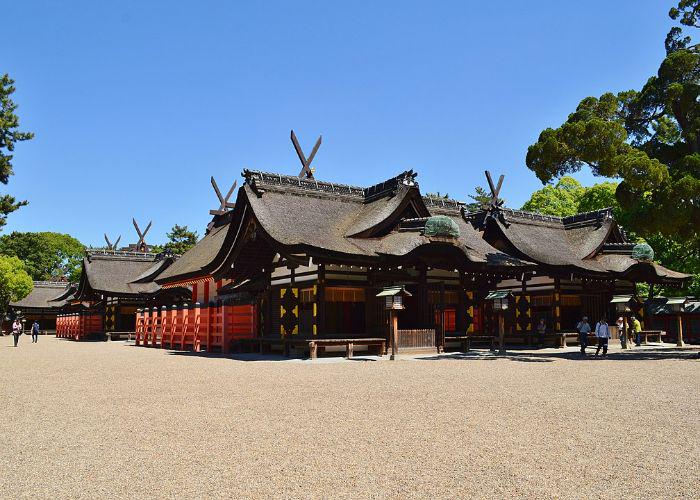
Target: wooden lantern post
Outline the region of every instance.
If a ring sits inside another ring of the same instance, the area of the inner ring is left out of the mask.
[[[391,351],[390,360],[396,360],[398,353],[398,319],[397,312],[394,308],[389,311],[390,315],[390,335]]]
[[[683,297],[675,297],[667,299],[666,308],[671,310],[671,312],[676,313],[677,327],[677,347],[683,347],[685,344],[683,338],[683,326],[682,315],[686,308],[687,302],[687,298]]]
[[[492,304],[492,310],[497,315],[499,344],[499,354],[506,354],[505,341],[505,314],[509,307],[509,301],[512,295],[509,291],[492,291],[486,296],[486,300],[490,300]]]
[[[438,307],[439,314],[438,315],[439,319],[439,323],[438,328],[436,332],[437,340],[437,353],[439,354],[444,353],[445,347],[445,286],[444,282],[440,282],[440,297]]]
[[[683,339],[683,330],[682,315],[679,313],[677,316],[678,333],[677,336],[677,347],[682,347],[685,345]]]
[[[628,335],[629,329],[628,315],[631,313],[630,302],[632,300],[632,296],[626,295],[617,295],[619,296],[614,296],[610,302],[614,306],[616,314],[620,314],[623,319],[623,332],[617,332],[621,340],[621,349],[629,349],[629,339]]]
[[[403,286],[387,287],[375,296],[379,297],[383,297],[385,301],[385,306],[389,313],[389,339],[391,346],[391,353],[390,360],[396,360],[398,355],[398,322],[397,311],[406,308],[403,304],[403,297],[412,296]]]

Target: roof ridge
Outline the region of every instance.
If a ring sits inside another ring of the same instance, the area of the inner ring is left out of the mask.
[[[612,207],[586,212],[576,214],[564,217],[527,211],[523,210],[513,209],[506,207],[501,207],[500,210],[511,216],[536,221],[560,223],[566,227],[587,222],[598,222],[602,219],[606,219],[611,217]]]
[[[137,252],[119,250],[89,249],[85,251],[88,259],[96,258],[101,259],[128,260],[139,261],[156,261],[160,254]]]
[[[393,193],[402,186],[413,187],[419,187],[414,178],[418,175],[412,170],[408,170],[379,183],[366,187],[318,180],[314,178],[307,178],[258,170],[243,169],[242,175],[253,188],[263,188],[267,186],[282,186],[291,188],[295,190],[306,191],[342,196],[346,196],[370,202],[389,193]]]
[[[603,219],[610,218],[612,215],[612,207],[607,207],[602,209],[586,212],[575,214],[571,216],[563,217],[562,222],[566,225],[577,223],[592,221],[597,221]]]
[[[320,181],[314,178],[309,179],[301,177],[257,170],[244,169],[242,175],[248,184],[256,185],[261,184],[285,186],[307,190],[324,192],[326,193],[364,197],[364,188],[345,184]]]
[[[428,206],[446,209],[459,210],[463,207],[467,205],[466,203],[452,198],[446,198],[440,197],[430,194],[422,195],[424,203]]]
[[[526,219],[547,222],[559,222],[563,223],[564,218],[557,216],[532,212],[521,210],[513,209],[505,207],[500,207],[499,210],[505,212],[509,215]]]
[[[36,287],[53,287],[58,286],[65,287],[71,283],[68,281],[62,281],[40,280],[36,280],[38,281],[33,281],[33,285]]]

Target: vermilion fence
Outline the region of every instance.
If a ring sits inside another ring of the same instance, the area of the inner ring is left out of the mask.
[[[166,307],[139,309],[136,314],[136,345],[182,350],[230,353],[232,343],[237,340],[255,338],[257,334],[256,325],[256,310],[254,305],[212,305],[203,307],[198,304]]]
[[[93,313],[75,312],[77,313],[58,314],[56,320],[56,337],[61,338],[68,338],[76,340],[81,340],[89,336],[103,333],[103,318],[101,314],[97,313]]]

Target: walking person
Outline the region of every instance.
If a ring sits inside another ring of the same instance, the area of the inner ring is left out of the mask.
[[[609,326],[606,319],[602,318],[596,325],[595,330],[595,334],[597,338],[597,347],[595,356],[598,356],[602,346],[603,353],[603,357],[607,356],[608,345],[608,341],[610,336]]]
[[[22,325],[19,319],[15,319],[12,326],[12,331],[14,338],[14,347],[17,347],[20,336],[22,332]]]
[[[32,325],[31,333],[32,337],[32,343],[38,343],[38,337],[40,330],[39,321],[35,320]]]
[[[632,329],[635,333],[635,345],[637,346],[641,346],[641,333],[642,329],[640,321],[635,317],[637,316],[633,316],[631,317]]]
[[[619,338],[621,345],[622,349],[626,349],[627,341],[627,339],[624,325],[624,321],[622,317],[618,317],[616,324]]]
[[[536,328],[538,336],[538,342],[539,348],[543,348],[544,346],[544,342],[546,331],[546,323],[544,318],[540,318],[539,322]]]
[[[591,331],[591,327],[588,321],[587,316],[583,316],[582,320],[578,323],[576,327],[579,333],[580,351],[582,356],[586,356],[586,349],[587,345],[588,335]]]

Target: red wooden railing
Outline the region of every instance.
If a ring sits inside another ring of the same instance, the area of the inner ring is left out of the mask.
[[[58,314],[56,320],[56,337],[61,338],[68,338],[76,340],[81,340],[91,335],[103,333],[103,316],[99,313],[95,313],[75,312],[77,313]]]
[[[256,311],[254,305],[211,305],[205,308],[198,304],[166,307],[139,309],[136,314],[136,345],[182,350],[230,353],[232,343],[237,340],[255,338],[257,334],[256,325]]]

